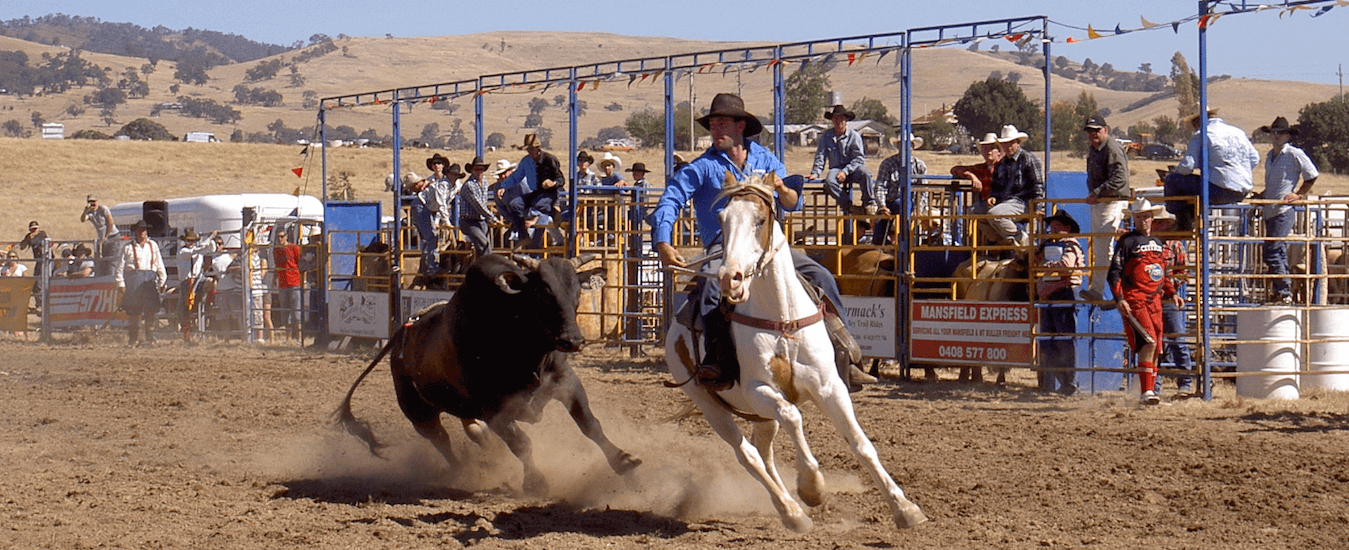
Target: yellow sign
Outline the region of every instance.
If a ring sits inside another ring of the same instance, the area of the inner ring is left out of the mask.
[[[0,278],[0,330],[21,332],[29,330],[27,316],[32,290],[36,282],[36,278],[30,277],[13,277],[9,278]]]

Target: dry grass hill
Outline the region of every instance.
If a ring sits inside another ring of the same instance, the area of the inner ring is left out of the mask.
[[[108,202],[238,191],[291,191],[299,184],[307,194],[320,194],[318,155],[310,158],[305,179],[299,180],[289,171],[305,162],[296,146],[220,144],[100,142],[2,138],[0,142],[0,171],[5,183],[0,193],[5,215],[0,217],[0,241],[20,236],[29,217],[44,219],[55,238],[80,238],[90,231],[77,222],[83,194],[97,190]],[[754,44],[584,33],[496,32],[423,38],[352,38],[337,40],[338,50],[297,65],[305,84],[291,88],[288,69],[269,80],[245,85],[276,90],[286,98],[284,107],[231,106],[243,114],[237,124],[221,125],[163,110],[157,121],[178,136],[190,131],[210,131],[225,139],[235,130],[263,132],[278,119],[291,129],[313,126],[318,112],[300,107],[305,90],[323,97],[469,79],[479,75],[740,47]],[[117,125],[107,127],[92,107],[79,117],[69,117],[64,110],[94,91],[93,87],[39,97],[0,95],[0,121],[14,119],[28,126],[32,112],[66,125],[68,134],[84,128],[110,133],[132,119],[150,116],[151,106],[184,95],[229,103],[252,62],[213,68],[205,86],[182,85],[178,94],[169,93],[174,65],[161,61],[148,79],[151,95],[130,101],[116,109]],[[914,116],[955,102],[972,81],[984,79],[991,71],[1021,72],[1023,89],[1034,101],[1043,99],[1043,87],[1036,71],[994,57],[957,49],[930,49],[914,52]],[[1232,79],[1211,86],[1211,101],[1228,121],[1250,131],[1280,115],[1293,117],[1305,103],[1325,100],[1337,92],[1334,86],[1291,82]],[[588,107],[577,125],[578,141],[593,136],[602,129],[620,125],[636,110],[662,107],[664,86],[620,81],[604,82],[577,95]],[[567,132],[564,110],[553,106],[554,97],[568,93],[559,86],[544,90],[522,89],[484,95],[484,119],[488,132],[502,132],[510,143],[518,143],[529,130],[522,125],[531,99],[546,99],[543,127],[554,131],[553,151],[566,150]],[[740,91],[753,113],[771,113],[771,72],[762,68],[752,71],[710,71],[677,81],[675,99],[703,107],[717,91]],[[865,96],[882,100],[894,115],[900,111],[897,55],[838,65],[829,78],[848,104]],[[1166,99],[1124,114],[1120,109],[1149,95],[1143,92],[1115,92],[1054,76],[1053,100],[1075,100],[1083,90],[1094,95],[1100,106],[1112,109],[1111,124],[1122,127],[1163,114],[1174,116],[1175,102]],[[390,150],[330,149],[329,172],[350,171],[362,199],[377,199],[383,177],[393,169]],[[472,137],[472,98],[459,98],[454,112],[414,104],[400,113],[403,136],[415,139],[426,124],[436,122],[447,133],[458,123]],[[390,106],[370,106],[328,112],[327,123],[390,134]],[[87,53],[84,58],[115,73],[145,64],[146,59]],[[63,49],[0,36],[0,50],[24,50],[33,59]],[[427,151],[406,151],[403,166],[420,171]],[[657,151],[643,151],[626,157],[659,167]],[[932,154],[934,171],[955,161]],[[1056,161],[1059,169],[1077,167],[1080,160]],[[450,158],[466,160],[471,151],[450,151]],[[789,169],[801,158],[806,152],[794,151],[789,157]],[[498,152],[488,158],[517,157],[517,152]],[[279,56],[288,62],[298,51]]]

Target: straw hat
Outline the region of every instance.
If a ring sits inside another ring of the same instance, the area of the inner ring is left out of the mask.
[[[1024,132],[1018,130],[1014,125],[1009,124],[1002,126],[1000,135],[998,137],[998,143],[1018,142],[1019,143],[1029,139],[1029,135]]]
[[[911,148],[916,150],[921,148],[924,143],[924,138],[910,134]],[[898,136],[889,137],[889,141],[891,145],[897,148],[902,143],[902,139]]]
[[[991,133],[986,133],[982,140],[977,142],[978,145],[996,145],[998,142],[998,135],[995,133],[989,132]]]
[[[499,176],[516,167],[515,164],[506,159],[499,159],[495,164],[495,170],[493,171],[494,175]]]
[[[1151,214],[1155,217],[1161,212],[1166,211],[1162,205],[1153,205],[1151,202],[1144,198],[1140,198],[1130,205],[1130,214],[1133,215]]]

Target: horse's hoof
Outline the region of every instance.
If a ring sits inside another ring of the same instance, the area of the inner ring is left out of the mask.
[[[626,452],[623,452],[610,462],[611,467],[618,475],[625,475],[633,470],[638,466],[642,464],[642,460]]]
[[[896,524],[898,528],[903,529],[912,528],[928,521],[926,516],[917,505],[910,502],[905,502],[900,505],[900,509],[895,518]]]

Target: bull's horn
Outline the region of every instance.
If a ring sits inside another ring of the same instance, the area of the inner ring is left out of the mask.
[[[515,272],[507,271],[498,275],[495,280],[498,287],[504,292],[508,294],[518,294],[521,290],[512,286],[512,282],[519,282],[519,277]]]
[[[539,260],[529,256],[518,254],[513,254],[512,259],[521,266],[532,271],[537,271],[540,264]]]
[[[592,261],[598,257],[598,255],[594,253],[585,253],[575,257],[571,258],[570,261],[575,269],[578,269],[582,266]]]

